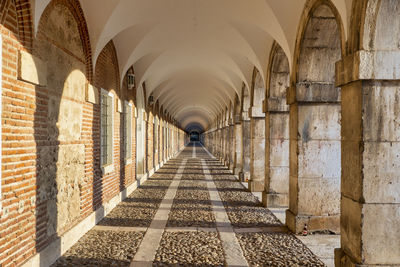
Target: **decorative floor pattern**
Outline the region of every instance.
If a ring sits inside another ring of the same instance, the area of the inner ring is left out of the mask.
[[[326,266],[297,238],[288,232],[285,226],[246,189],[242,186],[230,172],[216,160],[199,144],[190,144],[176,158],[172,159],[115,208],[94,228],[84,236],[52,266],[60,266],[265,266]]]

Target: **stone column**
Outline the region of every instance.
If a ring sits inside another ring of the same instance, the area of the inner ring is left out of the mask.
[[[226,122],[225,131],[225,150],[224,161],[226,166],[229,167],[230,162],[229,161],[229,156],[230,138],[230,133],[229,124],[230,123]]]
[[[289,203],[289,199],[288,195],[289,191],[289,112],[289,108],[286,104],[286,99],[284,98],[270,98],[268,99],[265,123],[266,133],[266,149],[265,147],[266,172],[265,189],[263,193],[263,204],[267,207],[287,207]]]
[[[249,181],[250,179],[250,162],[251,156],[250,149],[251,145],[250,134],[250,121],[246,111],[246,115],[243,116],[242,125],[242,131],[243,143],[242,141],[243,146],[242,149],[243,153],[242,157],[243,161],[243,170],[241,174],[239,175],[242,181]]]
[[[233,120],[230,120],[229,127],[229,138],[230,136],[229,144],[229,168],[232,172],[234,170],[235,166],[235,136]]]
[[[360,51],[346,57],[336,65],[336,84],[342,88],[342,156],[341,203],[341,248],[335,251],[335,266],[400,266],[400,129],[399,125],[400,111],[400,72],[399,67],[400,55],[398,51]]]
[[[258,108],[253,107],[250,112],[250,157],[250,176],[249,187],[250,191],[255,192],[260,192],[264,191],[265,175],[265,116],[263,112]]]
[[[290,106],[290,150],[289,154],[290,164],[289,199],[289,208],[286,213],[286,223],[290,230],[296,233],[300,233],[306,224],[309,231],[326,231],[339,233],[340,205],[340,180],[341,170],[340,161],[341,157],[340,130],[340,90],[333,85],[335,84],[312,82],[305,83],[299,82],[296,87],[291,89],[287,99]]]
[[[234,154],[235,152],[234,159],[234,175],[238,175],[243,172],[243,159],[242,155],[243,143],[243,133],[242,126],[241,122],[239,117],[239,119],[235,120],[234,129],[235,145],[235,149]]]
[[[219,159],[221,163],[223,163],[223,159],[224,145],[224,134],[223,127],[222,124],[219,130]]]

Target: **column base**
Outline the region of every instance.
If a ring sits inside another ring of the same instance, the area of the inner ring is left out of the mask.
[[[234,168],[233,171],[234,175],[238,175],[240,178],[241,168]]]
[[[301,215],[295,215],[290,209],[286,209],[286,224],[293,233],[297,234],[301,233],[304,228],[305,223],[309,232],[322,232],[338,234],[340,233],[340,215],[323,216]]]
[[[242,170],[241,171],[239,174],[239,177],[240,181],[244,182],[248,182],[250,178],[250,172],[246,172]]]
[[[231,170],[233,173],[234,170],[234,166],[233,162],[230,162],[228,166],[229,170]]]
[[[359,264],[355,262],[340,248],[336,248],[334,251],[334,259],[335,267],[384,267],[400,267],[400,264]]]
[[[288,194],[271,193],[263,191],[262,196],[262,202],[265,207],[277,208],[284,207],[288,207],[289,203],[289,201]]]
[[[249,183],[249,190],[252,192],[263,192],[264,190],[264,182],[262,181],[256,181],[250,180]]]

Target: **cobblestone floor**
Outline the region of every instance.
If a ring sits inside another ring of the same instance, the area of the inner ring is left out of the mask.
[[[94,228],[85,235],[52,266],[230,266],[325,266],[304,244],[287,230],[274,215],[259,202],[248,190],[243,187],[229,171],[213,158],[199,145],[189,146],[175,158],[166,164],[114,209]]]

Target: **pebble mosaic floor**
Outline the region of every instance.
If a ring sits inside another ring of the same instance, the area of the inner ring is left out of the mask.
[[[170,160],[151,177],[115,208],[95,227],[86,234],[52,266],[211,266],[325,266],[300,240],[290,233],[270,211],[262,206],[258,199],[242,186],[230,172],[216,160],[199,144],[190,144],[175,158]]]

